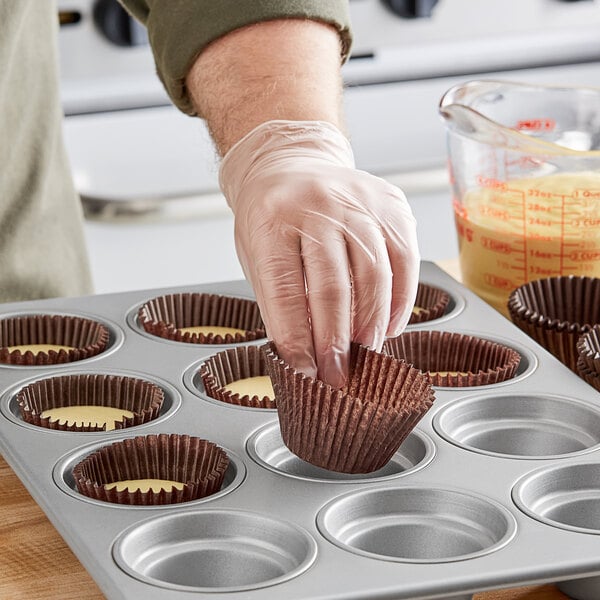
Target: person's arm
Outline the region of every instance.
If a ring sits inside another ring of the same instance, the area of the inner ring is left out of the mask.
[[[210,44],[198,57],[186,78],[187,88],[197,112],[205,118],[220,154],[224,155],[234,143],[260,124],[273,119],[326,121],[340,128],[342,124],[342,97],[340,37],[333,27],[317,21],[293,19],[280,19],[251,25],[234,31]]]
[[[236,247],[242,267],[254,290],[269,335],[275,342],[280,356],[307,375],[316,376],[339,388],[346,382],[351,340],[380,350],[385,336],[399,334],[408,321],[416,293],[419,264],[415,222],[402,191],[382,180],[355,168],[350,144],[341,131],[341,59],[348,53],[347,1],[337,0],[263,0],[259,3],[242,0],[222,0],[217,3],[177,1],[175,13],[165,12],[166,3],[155,0],[127,0],[127,4],[142,5],[150,10],[145,16],[159,72],[172,98],[183,111],[205,117],[223,159],[220,171],[220,185],[235,216]],[[185,12],[200,10],[200,5],[206,9],[206,22],[228,21],[222,35],[207,36]],[[190,63],[191,48],[199,48]],[[231,18],[240,25],[231,27]],[[226,4],[233,12],[223,12]],[[199,39],[194,45],[194,31]]]
[[[351,148],[342,133],[340,37],[332,27],[313,21],[277,20],[239,29],[210,44],[199,56],[185,81],[196,109],[206,120],[219,150],[224,156],[220,174],[221,186],[235,215],[236,248],[245,273],[253,286],[269,333],[283,358],[308,375],[317,376],[338,388],[344,385],[347,374],[351,340],[380,350],[385,336],[399,333],[407,323],[416,291],[418,264],[414,221],[402,192],[384,181],[355,169]]]

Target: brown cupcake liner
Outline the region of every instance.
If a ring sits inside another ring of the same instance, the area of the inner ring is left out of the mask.
[[[382,468],[390,459],[413,428],[432,405],[434,397],[429,378],[403,361],[378,353],[356,344],[352,345],[349,384],[339,391],[321,381],[305,376],[280,359],[274,344],[269,343],[266,353],[266,362],[274,387],[283,441],[290,450],[302,459],[312,464],[329,470],[348,473],[368,473]]]
[[[511,293],[508,302],[508,310],[513,323],[553,354],[573,371],[577,372],[577,362],[578,358],[577,345],[580,336],[590,330],[595,324],[600,323],[600,278],[569,276],[562,276],[536,280],[522,285]]]
[[[145,303],[138,311],[138,321],[147,332],[160,337],[180,342],[200,344],[227,344],[251,341],[265,337],[265,330],[257,303],[251,300],[213,294],[193,293],[180,293],[167,295],[155,298]],[[210,334],[183,332],[181,328],[210,325],[240,329],[244,330],[245,334]]]
[[[125,417],[120,421],[115,421],[115,429],[121,429],[146,423],[158,417],[164,400],[164,392],[160,387],[149,381],[130,377],[98,374],[80,374],[48,378],[31,383],[18,392],[17,401],[23,420],[36,426],[63,431],[106,431],[106,426],[67,424],[41,416],[44,411],[54,408],[83,405],[103,406],[127,410],[133,413],[133,417]]]
[[[492,341],[465,334],[437,331],[406,332],[395,338],[387,339],[384,343],[383,352],[412,364],[416,368],[428,373],[433,385],[444,387],[480,386],[504,381],[514,376],[521,359],[520,354],[511,348]]]
[[[596,325],[591,329],[579,337],[577,344],[578,359],[577,364],[577,372],[586,382],[593,386],[596,390],[600,391],[600,325]]]
[[[11,317],[0,320],[0,363],[25,366],[58,364],[79,361],[96,355],[105,350],[109,340],[109,330],[99,322],[80,317],[57,315],[25,315],[16,317]],[[29,350],[23,353],[19,350],[9,350],[10,346],[45,344],[69,346],[73,349],[33,353]]]
[[[263,347],[251,346],[243,346],[235,348],[228,349],[209,358],[201,365],[199,372],[207,395],[223,402],[240,406],[265,409],[275,409],[275,399],[267,396],[261,397],[255,395],[251,396],[247,394],[243,395],[226,390],[224,386],[238,380],[258,376],[268,376]]]
[[[577,344],[578,359],[578,366],[580,360],[592,371],[600,374],[600,324],[595,326],[587,332],[579,337]]]
[[[442,289],[423,283],[419,283],[415,303],[415,309],[420,309],[416,312],[413,312],[409,320],[409,324],[414,324],[429,321],[441,317],[444,313],[449,302],[450,298],[449,294]]]
[[[131,505],[159,505],[185,502],[209,496],[220,490],[229,462],[226,452],[215,444],[205,439],[175,434],[160,434],[131,438],[108,445],[88,456],[74,467],[73,475],[79,492],[88,497],[107,502]],[[139,479],[158,479],[176,481],[184,484],[182,491],[175,488],[154,493],[151,489],[147,492],[124,490],[118,493],[115,488],[107,490],[104,486],[113,482]]]
[[[583,361],[583,359],[579,358],[577,365],[578,374],[589,384],[594,387],[598,391],[600,391],[600,371],[592,369]]]

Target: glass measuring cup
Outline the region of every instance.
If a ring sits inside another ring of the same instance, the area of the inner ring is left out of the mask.
[[[600,277],[600,89],[540,86],[498,81],[472,81],[452,88],[442,97],[439,109],[447,127],[450,177],[453,189],[453,203],[459,243],[459,258],[464,284],[506,315],[508,294],[524,282],[546,277],[571,274]]]

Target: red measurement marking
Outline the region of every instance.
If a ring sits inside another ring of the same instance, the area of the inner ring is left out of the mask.
[[[554,119],[550,118],[538,118],[536,119],[531,119],[521,120],[517,122],[516,129],[526,131],[552,131],[555,129],[556,123]]]
[[[504,278],[492,273],[484,273],[484,280],[487,284],[499,289],[510,291],[517,287],[511,280]]]
[[[577,262],[583,262],[596,261],[600,260],[600,250],[580,250],[578,251],[574,251],[569,253],[568,257],[570,261]]]
[[[479,186],[490,188],[506,190],[507,186],[506,182],[501,181],[497,179],[489,177],[486,177],[482,175],[478,175],[476,179]]]
[[[508,243],[484,236],[481,236],[481,243],[483,247],[491,251],[503,254],[511,254],[513,250],[512,246]]]

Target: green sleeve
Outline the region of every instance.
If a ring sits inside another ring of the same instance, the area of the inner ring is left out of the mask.
[[[127,10],[146,25],[159,76],[172,100],[179,109],[192,116],[195,112],[185,87],[185,78],[195,59],[209,43],[233,30],[257,22],[283,18],[303,18],[317,20],[333,25],[339,31],[342,43],[342,59],[346,59],[350,50],[351,40],[348,5],[349,0],[146,0],[120,0]]]

